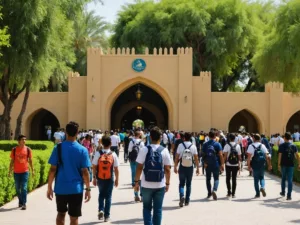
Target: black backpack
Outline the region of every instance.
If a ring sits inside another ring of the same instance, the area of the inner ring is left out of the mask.
[[[232,146],[229,142],[228,145],[229,145],[231,149],[230,148],[230,153],[228,158],[228,162],[232,165],[238,164],[239,160],[238,155],[238,153],[236,149],[237,144],[236,144]]]
[[[290,143],[284,152],[286,159],[290,162],[288,163],[293,163],[295,159],[295,152],[292,147],[292,143],[291,145]]]
[[[132,151],[129,153],[128,158],[130,162],[135,162],[137,158],[140,148],[141,142],[143,141],[136,142],[133,140],[131,140],[133,144]]]

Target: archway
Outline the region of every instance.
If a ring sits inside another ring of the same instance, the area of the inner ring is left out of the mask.
[[[139,83],[131,86],[121,93],[115,101],[112,107],[111,114],[111,129],[132,129],[132,124],[134,120],[139,119],[143,120],[146,128],[148,128],[153,125],[156,125],[163,129],[168,128],[168,122],[169,118],[168,107],[163,99],[156,91],[142,83]],[[139,90],[142,92],[140,97],[137,96],[137,91]]]
[[[254,115],[247,110],[244,109],[235,114],[232,118],[229,123],[229,132],[238,132],[240,127],[243,126],[245,127],[246,132],[253,133],[259,133],[260,131],[259,121],[256,119]]]
[[[41,109],[37,111],[33,116],[30,123],[30,139],[33,140],[47,140],[47,136],[46,132],[48,127],[51,127],[52,133],[52,137],[53,135],[53,133],[58,129],[56,128],[60,128],[60,124],[58,120],[54,114],[45,109]]]
[[[286,131],[292,132],[292,133],[296,130],[298,130],[299,132],[300,128],[300,111],[297,112],[291,116],[291,117],[288,121],[288,122],[286,126]]]

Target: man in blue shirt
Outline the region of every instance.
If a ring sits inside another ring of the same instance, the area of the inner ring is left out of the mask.
[[[212,195],[214,200],[217,200],[217,191],[219,183],[219,174],[220,170],[224,172],[224,161],[222,151],[222,147],[219,143],[215,141],[215,136],[216,138],[215,132],[211,131],[210,133],[209,131],[209,138],[210,140],[206,142],[203,146],[203,150],[204,166],[206,170],[206,184],[208,192],[208,197],[209,199]],[[213,174],[214,179],[214,183],[213,190],[211,188],[211,174]]]
[[[69,122],[66,127],[67,139],[63,142],[54,147],[54,149],[48,163],[52,165],[49,172],[47,196],[49,200],[53,200],[53,193],[52,184],[55,177],[55,184],[54,191],[56,195],[56,201],[58,214],[56,220],[56,225],[61,225],[65,224],[65,217],[67,210],[70,217],[71,225],[78,225],[78,218],[81,214],[84,184],[86,185],[85,191],[85,202],[89,201],[91,197],[90,193],[91,189],[90,188],[89,173],[88,169],[91,165],[87,149],[76,141],[79,125],[75,122]]]

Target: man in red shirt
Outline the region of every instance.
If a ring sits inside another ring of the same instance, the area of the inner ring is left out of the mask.
[[[19,206],[22,210],[26,210],[27,196],[27,186],[29,175],[29,170],[28,163],[29,163],[31,168],[32,174],[32,176],[34,176],[34,172],[32,158],[32,150],[25,145],[26,140],[26,136],[21,134],[18,138],[18,146],[12,149],[10,157],[11,161],[9,169],[9,175],[10,177],[13,170],[14,174],[15,186],[17,194],[19,201]]]

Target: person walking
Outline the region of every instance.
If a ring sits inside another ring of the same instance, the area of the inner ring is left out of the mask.
[[[29,176],[29,168],[28,164],[30,165],[31,171],[32,176],[34,176],[34,172],[32,156],[32,152],[30,148],[26,146],[26,136],[21,134],[18,138],[18,146],[14,147],[11,152],[10,156],[11,160],[9,168],[9,174],[7,175],[11,176],[12,171],[14,174],[15,187],[19,202],[18,205],[22,210],[26,210],[27,206],[26,207],[27,201],[27,188]]]
[[[199,173],[199,167],[198,154],[197,149],[195,145],[191,143],[191,133],[185,132],[184,135],[184,142],[178,146],[178,147],[175,160],[174,171],[176,174],[179,173],[179,200],[180,198],[179,206],[183,208],[183,205],[188,206],[190,201],[191,187],[194,168],[194,165],[196,165],[196,174],[198,177]],[[184,198],[184,187],[186,184],[186,194]],[[178,165],[180,161],[179,170],[178,172]]]
[[[235,136],[234,134],[230,134],[228,135],[229,139],[229,143],[227,143],[224,147],[223,154],[224,152],[224,158],[226,161],[226,177],[227,193],[227,197],[230,197],[235,198],[236,186],[237,186],[236,181],[237,183],[237,174],[240,169],[240,162],[242,162],[242,158],[241,157],[242,153],[241,149],[239,145],[235,143]],[[231,186],[231,177],[232,179],[232,189]]]
[[[139,151],[144,147],[144,143],[141,138],[141,134],[139,130],[137,130],[136,129],[134,138],[130,141],[128,149],[129,155],[128,159],[129,157],[131,172],[131,177],[132,187],[136,186],[135,185],[134,181],[136,173],[137,162],[136,161]],[[139,196],[139,192],[134,191],[134,198],[135,202],[140,202],[141,200]]]
[[[67,124],[66,129],[67,137],[65,141],[55,146],[48,162],[51,165],[49,173],[48,182],[47,198],[52,201],[53,197],[53,193],[52,184],[55,178],[55,184],[54,191],[56,195],[56,204],[58,213],[56,219],[56,225],[64,225],[66,212],[68,212],[70,219],[70,225],[78,225],[78,218],[82,215],[81,211],[82,207],[84,184],[86,185],[84,198],[86,203],[90,200],[91,196],[89,173],[88,169],[91,165],[88,152],[86,148],[78,143],[76,140],[78,133],[78,129],[79,125],[75,122],[72,121]]]
[[[142,191],[143,211],[143,215],[144,225],[161,225],[162,217],[162,208],[165,192],[168,192],[169,189],[171,172],[170,173],[171,165],[171,160],[169,152],[167,148],[160,146],[160,139],[162,135],[161,130],[157,127],[153,127],[150,132],[150,136],[152,144],[146,147],[142,148],[139,152],[136,162],[138,163],[137,168],[135,180],[135,192],[139,191],[140,185],[140,177],[143,172],[141,183]],[[151,218],[151,212],[153,208],[153,215]]]
[[[110,221],[110,212],[112,196],[113,186],[118,187],[119,179],[119,172],[118,168],[119,166],[119,162],[118,157],[116,153],[111,151],[111,138],[108,136],[102,136],[102,142],[103,148],[100,152],[96,152],[92,163],[93,165],[93,183],[94,187],[97,184],[99,190],[98,205],[98,219],[101,220],[104,218],[104,222]]]
[[[120,142],[121,144],[120,138],[118,134],[118,132],[111,131],[111,150],[116,153],[116,154],[119,158],[119,154]]]
[[[286,179],[288,184],[287,200],[291,200],[292,199],[291,194],[292,194],[293,182],[294,166],[294,162],[295,158],[297,159],[298,163],[298,170],[300,170],[300,158],[298,154],[298,150],[296,146],[289,141],[293,139],[291,133],[287,132],[284,136],[284,143],[280,145],[279,146],[278,165],[278,169],[281,173],[282,174],[281,185],[281,190],[280,195],[285,198],[285,195]]]
[[[266,197],[265,182],[264,175],[265,165],[267,161],[269,172],[272,168],[272,166],[270,162],[270,158],[268,155],[269,153],[265,145],[260,142],[261,141],[261,137],[258,133],[253,135],[254,143],[250,145],[249,146],[247,151],[248,157],[248,170],[253,172],[254,181],[254,185],[256,193],[255,198],[260,198],[260,192],[262,193],[263,197]],[[259,186],[259,182],[260,184],[260,189]]]
[[[208,194],[207,198],[210,198],[212,195],[214,200],[217,200],[217,192],[219,184],[219,179],[220,171],[224,171],[224,162],[221,144],[217,142],[216,143],[215,138],[216,136],[214,131],[210,131],[208,136],[210,140],[203,145],[203,156],[204,164],[206,175],[206,183]],[[214,181],[213,190],[211,187],[211,174],[213,174]]]

